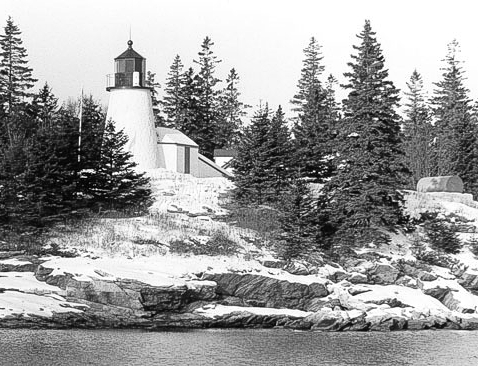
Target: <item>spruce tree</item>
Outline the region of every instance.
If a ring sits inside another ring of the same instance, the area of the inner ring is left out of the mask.
[[[182,126],[180,122],[183,117],[184,99],[183,95],[186,82],[186,75],[183,71],[183,65],[180,56],[176,55],[168,73],[164,90],[165,94],[161,103],[165,116],[165,120],[164,122],[166,126],[181,129]]]
[[[151,192],[148,187],[149,179],[144,176],[144,173],[139,173],[134,170],[136,164],[131,160],[132,156],[129,152],[125,151],[124,147],[127,142],[127,136],[121,131],[116,132],[114,122],[110,120],[105,125],[101,147],[101,155],[96,169],[84,173],[85,177],[89,181],[87,194],[91,197],[91,203],[94,208],[98,210],[107,209],[105,210],[114,209],[143,210],[147,208],[151,202],[150,198]]]
[[[230,70],[230,71],[226,79],[226,86],[222,91],[219,98],[220,110],[220,117],[217,124],[215,136],[216,148],[230,147],[236,145],[240,137],[243,126],[242,118],[246,115],[245,109],[249,107],[239,100],[240,94],[238,89],[239,77],[234,68]]]
[[[293,148],[290,134],[286,119],[281,107],[279,105],[277,112],[271,117],[270,126],[265,144],[262,148],[264,151],[268,152],[267,169],[269,185],[273,190],[275,196],[277,197],[283,194],[289,189],[291,182],[291,178],[294,174],[291,163]]]
[[[220,115],[218,105],[219,92],[216,87],[217,83],[222,81],[215,76],[215,72],[216,66],[222,61],[217,59],[212,50],[214,44],[210,38],[206,37],[201,46],[201,50],[198,54],[199,56],[198,60],[193,61],[200,66],[196,81],[196,88],[198,104],[198,109],[197,120],[195,121],[197,134],[190,136],[199,146],[199,152],[212,160],[213,158],[215,146],[216,128]]]
[[[464,84],[464,77],[461,63],[458,59],[459,43],[455,40],[448,45],[448,53],[444,61],[446,65],[443,69],[442,80],[436,83],[436,88],[432,99],[435,130],[434,157],[437,175],[458,175],[464,180],[465,190],[476,184],[477,179],[470,162],[476,159],[473,155],[476,142],[475,129],[472,118],[472,110],[471,101],[468,96],[469,91]]]
[[[37,117],[38,121],[41,126],[46,126],[52,124],[57,113],[59,109],[58,102],[58,98],[55,97],[47,82],[44,85],[34,97],[32,103],[32,107]]]
[[[82,100],[81,127],[81,138],[80,155],[81,169],[95,169],[100,159],[100,152],[104,128],[105,124],[106,114],[100,103],[91,95],[84,95]],[[71,112],[74,116],[79,118],[80,101],[77,101],[76,106]]]
[[[320,76],[324,70],[324,66],[321,64],[323,57],[321,53],[321,47],[315,38],[311,37],[309,44],[303,51],[305,57],[303,61],[303,65],[300,78],[297,85],[298,91],[296,95],[292,98],[291,103],[295,106],[291,109],[299,113],[303,113],[304,107],[312,98],[311,94],[321,87],[319,79]]]
[[[320,183],[331,176],[333,169],[333,141],[336,121],[338,117],[337,107],[335,102],[334,79],[329,77],[327,88],[324,88],[319,78],[324,69],[321,63],[322,58],[319,45],[313,37],[308,46],[304,51],[305,57],[301,74],[298,84],[298,92],[290,102],[296,106],[292,109],[298,112],[298,116],[295,120],[293,131],[295,146],[295,156],[294,163],[301,175],[312,182]]]
[[[157,127],[163,124],[162,116],[160,114],[160,103],[158,99],[158,89],[160,88],[160,84],[159,83],[155,81],[155,76],[156,74],[149,71],[148,71],[146,75],[146,83],[151,89],[151,98],[153,114],[155,118],[155,127]]]
[[[267,104],[265,107],[260,106],[254,115],[249,126],[245,128],[244,134],[237,148],[237,155],[233,162],[234,176],[235,185],[234,196],[237,201],[244,203],[251,203],[262,204],[268,202],[272,197],[272,192],[270,188],[269,161],[269,152],[265,148],[268,142],[271,121],[269,108]]]
[[[77,150],[78,142],[78,120],[65,113],[61,113],[56,117],[40,127],[25,147],[26,162],[24,171],[22,175],[22,184],[20,190],[23,206],[22,219],[30,225],[41,227],[65,218],[69,216],[78,209],[77,198],[78,168]]]
[[[315,209],[315,203],[307,184],[302,178],[296,178],[291,186],[290,192],[286,195],[282,196],[280,215],[279,220],[280,224],[279,247],[279,252],[282,258],[288,260],[309,254],[316,249],[316,239],[317,229],[314,215]]]
[[[432,166],[431,157],[432,151],[431,146],[433,138],[432,134],[431,113],[430,109],[427,104],[423,89],[423,81],[421,75],[415,70],[412,74],[410,80],[407,84],[409,91],[404,94],[408,97],[408,101],[405,105],[406,109],[405,112],[406,116],[403,122],[403,147],[405,154],[405,165],[409,168],[411,175],[410,175],[408,188],[412,189],[416,189],[416,184],[421,178],[431,176],[432,174]]]
[[[404,186],[403,174],[407,171],[403,164],[400,134],[400,118],[394,109],[398,106],[398,91],[388,77],[388,72],[384,67],[385,59],[368,20],[359,36],[360,45],[354,47],[358,54],[352,56],[352,61],[348,64],[352,70],[345,75],[350,80],[344,87],[350,91],[347,99],[343,101],[344,107],[344,117],[339,126],[339,136],[337,140],[340,163],[336,174],[325,185],[320,198],[319,206],[321,210],[319,218],[321,225],[322,239],[326,242],[332,234],[332,242],[339,247],[356,245],[373,241],[387,241],[389,237],[380,230],[384,228],[394,230],[403,220],[400,204],[403,196],[398,190]]]
[[[27,51],[22,45],[23,42],[20,37],[21,33],[17,25],[16,26],[10,16],[4,29],[4,34],[0,36],[1,59],[0,62],[0,91],[5,97],[6,110],[11,113],[19,103],[25,102],[27,98],[33,95],[29,90],[32,88],[37,80],[32,77],[32,69],[28,67],[27,55]]]

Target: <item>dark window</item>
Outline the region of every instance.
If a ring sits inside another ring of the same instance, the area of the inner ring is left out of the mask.
[[[134,59],[130,60],[125,60],[126,64],[125,71],[126,73],[130,73],[134,72]]]
[[[116,63],[116,73],[124,73],[125,71],[125,60],[117,60]]]
[[[186,174],[190,174],[190,147],[185,147],[185,151],[184,164],[185,162],[184,169],[184,173]]]

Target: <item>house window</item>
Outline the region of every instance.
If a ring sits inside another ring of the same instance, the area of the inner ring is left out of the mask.
[[[185,147],[184,165],[184,173],[186,174],[190,174],[190,147]]]

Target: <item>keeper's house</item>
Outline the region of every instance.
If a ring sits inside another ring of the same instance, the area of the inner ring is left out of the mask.
[[[161,166],[169,170],[191,175],[199,178],[220,177],[232,178],[232,174],[198,152],[198,146],[194,141],[178,130],[162,127],[158,127],[156,130],[158,138],[158,145],[159,155],[162,159]]]

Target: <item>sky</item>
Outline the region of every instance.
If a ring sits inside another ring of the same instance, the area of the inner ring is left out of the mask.
[[[229,70],[234,67],[241,78],[239,86],[243,102],[255,107],[266,102],[274,109],[281,104],[290,118],[290,99],[295,93],[303,58],[303,50],[313,35],[322,47],[325,68],[324,79],[331,73],[342,83],[346,81],[342,73],[349,71],[350,56],[359,42],[356,36],[363,28],[365,19],[369,19],[382,48],[391,79],[403,92],[414,68],[422,74],[426,88],[430,93],[433,89],[433,83],[439,81],[448,43],[457,38],[461,47],[460,57],[467,77],[466,84],[473,99],[478,99],[478,24],[474,1],[410,0],[393,1],[351,0],[123,0],[1,0],[0,13],[0,26],[4,26],[8,17],[12,17],[21,30],[23,43],[28,53],[29,64],[38,80],[37,90],[47,81],[61,101],[80,95],[81,87],[107,106],[106,75],[113,72],[113,59],[126,50],[131,26],[133,48],[147,59],[147,69],[156,73],[156,81],[164,85],[168,70],[176,54],[180,55],[185,67],[193,66],[203,40],[207,35],[214,41],[213,52],[222,60],[217,69],[217,77],[224,80]],[[337,90],[338,100],[346,97],[347,91]]]

